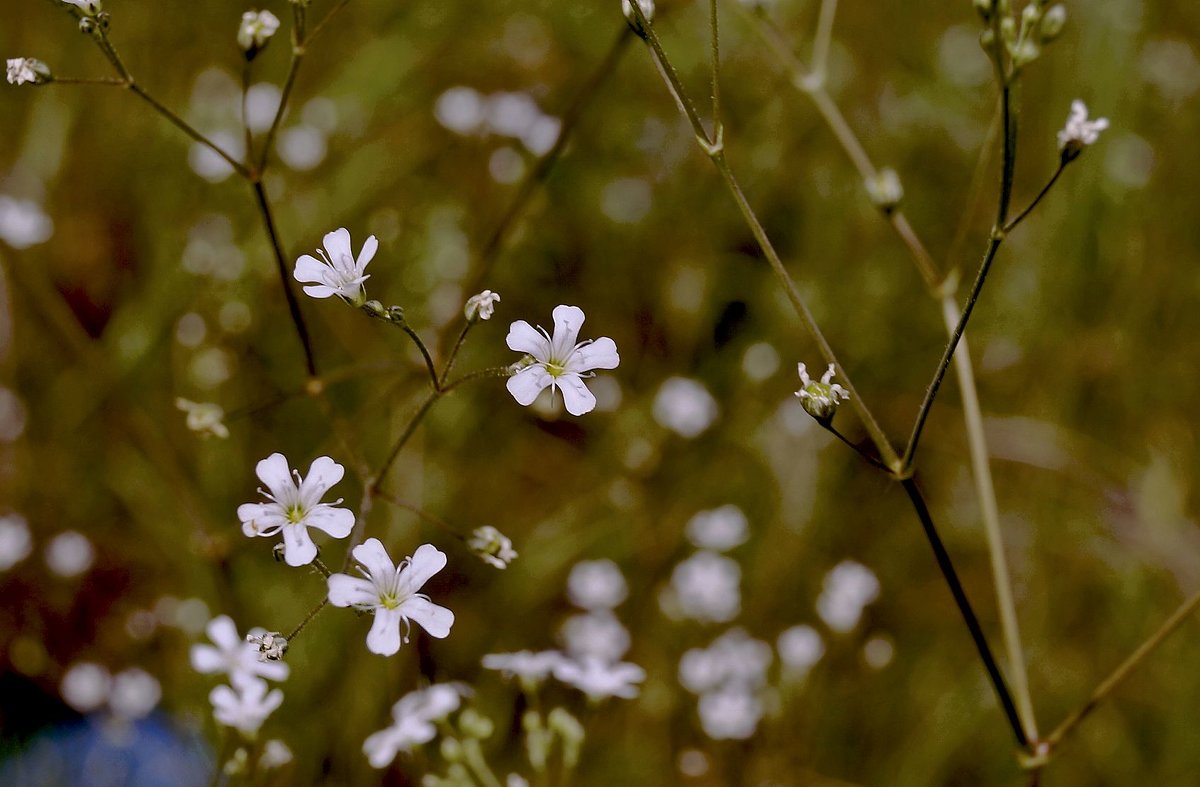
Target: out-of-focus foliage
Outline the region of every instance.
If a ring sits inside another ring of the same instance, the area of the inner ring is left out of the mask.
[[[1019,784],[1008,728],[902,491],[815,426],[795,401],[795,362],[820,363],[739,215],[636,38],[588,103],[570,142],[483,279],[478,255],[536,156],[521,142],[496,134],[456,134],[437,120],[438,99],[453,87],[526,96],[546,116],[559,118],[625,26],[616,3],[352,1],[309,48],[266,183],[289,257],[312,251],[331,228],[381,240],[367,289],[446,352],[458,329],[464,298],[485,286],[503,294],[494,319],[475,327],[456,366],[464,371],[516,361],[503,342],[509,320],[546,324],[555,304],[579,304],[588,314],[583,335],[615,338],[623,362],[601,385],[612,405],[580,419],[519,408],[496,379],[465,386],[435,406],[384,482],[397,495],[465,531],[489,523],[513,538],[521,557],[502,573],[482,563],[456,538],[378,500],[368,530],[402,555],[433,541],[450,562],[425,590],[458,615],[449,639],[414,641],[388,660],[365,651],[366,620],[327,609],[290,649],[285,703],[263,730],[296,751],[288,783],[399,784],[418,782],[429,761],[405,756],[382,777],[362,757],[363,738],[386,724],[389,705],[425,678],[473,683],[479,707],[499,723],[491,756],[502,768],[522,769],[512,687],[479,666],[484,653],[554,646],[568,570],[578,559],[612,558],[630,583],[619,617],[633,632],[629,658],[649,673],[640,697],[590,711],[578,784]],[[52,237],[23,249],[0,243],[0,511],[28,519],[35,553],[0,575],[0,725],[6,750],[71,714],[57,697],[60,676],[76,660],[145,668],[161,680],[166,713],[217,741],[206,696],[213,683],[187,664],[192,635],[171,624],[167,598],[198,598],[240,624],[288,631],[323,595],[321,578],[273,561],[268,542],[243,538],[234,511],[255,496],[254,462],[279,450],[301,468],[325,453],[348,465],[336,493],[357,507],[364,483],[428,388],[421,361],[403,335],[336,302],[301,298],[332,408],[303,394],[304,365],[250,188],[234,176],[214,183],[197,175],[190,141],[119,86],[0,89],[0,198],[32,200],[54,221]],[[1076,97],[1112,123],[1003,248],[969,331],[1039,722],[1050,730],[1200,582],[1193,338],[1200,329],[1195,183],[1200,172],[1196,6],[1116,0],[1072,5],[1066,31],[1022,77],[1016,205],[1030,200],[1057,163],[1055,136]],[[727,158],[858,388],[898,443],[907,432],[945,341],[939,310],[821,119],[732,7],[721,11]],[[995,156],[963,244],[953,245],[997,99],[971,4],[844,3],[835,22],[829,89],[875,161],[901,173],[908,216],[938,259],[973,276],[993,210]],[[691,553],[683,529],[695,512],[731,503],[746,512],[751,537],[731,552],[742,570],[740,627],[764,641],[801,622],[821,631],[827,652],[803,684],[783,695],[749,742],[711,742],[677,676],[680,656],[729,628],[669,620],[658,601],[676,565]],[[1187,784],[1200,769],[1196,624],[1190,622],[1066,743],[1045,777],[1053,785]],[[141,84],[203,131],[239,139],[238,3],[111,3],[112,40]],[[923,439],[919,478],[988,634],[1000,652],[999,628],[955,384],[949,381]],[[37,56],[62,76],[111,76],[107,62],[52,3],[10,3],[0,33],[4,56]],[[695,96],[707,95],[707,4],[662,3],[655,28]],[[831,632],[814,609],[827,571],[848,558],[871,568],[882,592],[851,632]],[[691,439],[655,419],[655,396],[675,376],[699,381],[716,400],[716,422]],[[57,532],[83,532],[97,552],[88,572],[69,580],[50,571],[41,555]],[[266,99],[288,68],[287,3],[271,2],[286,28],[254,63],[252,81]],[[229,440],[199,439],[174,405],[178,397],[220,403],[228,412]],[[818,12],[813,0],[781,0],[771,15],[805,58]],[[326,542],[327,562],[340,565],[344,544]],[[849,411],[838,424],[862,438]]]

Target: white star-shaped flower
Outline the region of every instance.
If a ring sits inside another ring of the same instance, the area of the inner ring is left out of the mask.
[[[1109,123],[1106,118],[1098,118],[1092,121],[1088,121],[1088,110],[1084,102],[1080,100],[1073,100],[1071,107],[1071,111],[1064,128],[1056,134],[1061,155],[1066,161],[1070,161],[1079,155],[1086,146],[1093,144],[1098,140],[1100,132],[1108,128]]]
[[[371,538],[353,549],[352,553],[366,579],[336,572],[328,578],[329,602],[338,607],[352,607],[374,613],[374,621],[367,638],[367,647],[371,652],[385,656],[394,655],[409,638],[410,621],[414,621],[433,637],[444,638],[448,635],[454,620],[454,612],[431,602],[428,596],[417,592],[432,576],[445,567],[447,559],[445,554],[429,544],[421,545],[413,555],[395,567],[379,539]]]
[[[319,457],[312,462],[306,477],[302,478],[297,471],[291,470],[285,457],[278,452],[257,463],[256,474],[271,492],[258,490],[272,502],[242,504],[238,509],[238,517],[247,536],[273,536],[282,531],[285,561],[292,566],[307,565],[317,556],[317,549],[306,529],[311,527],[321,530],[336,538],[349,536],[355,521],[354,512],[334,506],[342,502],[340,498],[331,504],[319,502],[326,491],[342,479],[345,468],[328,457]]]
[[[214,716],[220,723],[237,729],[248,735],[255,735],[265,720],[283,702],[283,692],[279,689],[268,691],[268,684],[260,678],[244,676],[232,681],[233,687],[223,685],[215,687],[210,693],[209,699],[214,708]]]
[[[369,736],[364,743],[363,749],[372,767],[383,768],[392,762],[398,752],[433,740],[438,732],[434,722],[444,719],[459,708],[461,697],[470,692],[464,684],[433,684],[425,689],[414,691],[401,698],[392,708],[393,724],[386,728]]]
[[[517,365],[517,371],[507,380],[507,388],[519,404],[529,406],[546,387],[561,389],[567,412],[577,416],[590,412],[596,405],[596,399],[583,382],[593,369],[615,369],[620,360],[615,343],[608,337],[577,342],[578,333],[585,319],[584,312],[576,306],[560,305],[553,310],[554,328],[553,337],[541,327],[535,329],[525,320],[512,322],[506,343],[513,350],[527,354],[525,360]]]
[[[593,701],[614,697],[630,699],[637,697],[639,693],[638,683],[642,682],[646,676],[645,670],[638,665],[626,662],[612,663],[596,657],[586,657],[579,661],[565,660],[555,667],[554,674],[557,679],[582,691]]]
[[[336,295],[356,306],[365,302],[365,291],[363,284],[370,276],[364,274],[365,268],[375,255],[378,248],[378,242],[375,236],[369,236],[357,257],[352,253],[350,232],[343,227],[324,235],[323,248],[317,250],[321,260],[306,254],[298,258],[294,271],[294,278],[300,283],[311,283],[303,288],[309,296],[320,299]]]
[[[289,673],[288,665],[280,661],[272,661],[260,658],[258,647],[239,636],[233,620],[224,614],[211,620],[205,629],[213,645],[201,644],[193,645],[190,652],[191,664],[196,671],[203,673],[225,673],[232,679],[240,676],[254,676],[278,681],[286,679]]]

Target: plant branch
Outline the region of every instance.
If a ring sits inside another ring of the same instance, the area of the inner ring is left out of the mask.
[[[1006,234],[1010,232],[1028,216],[1047,194],[1059,178],[1066,167],[1066,163],[1063,163],[1060,159],[1060,163],[1048,181],[1030,204],[1004,226],[1004,231]]]

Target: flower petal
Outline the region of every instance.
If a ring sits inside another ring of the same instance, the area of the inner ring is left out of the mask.
[[[434,638],[445,638],[449,633],[455,619],[454,613],[449,609],[436,604],[421,596],[412,596],[404,601],[397,610],[405,617],[417,623]]]
[[[290,524],[281,528],[285,546],[284,552],[285,562],[290,566],[298,566],[310,564],[316,557],[318,550],[303,524]]]
[[[369,736],[364,742],[363,751],[372,767],[382,769],[391,763],[398,752],[403,740],[403,733],[394,727],[388,727]]]
[[[584,313],[578,306],[560,305],[553,310],[553,317],[554,323],[552,357],[556,359],[565,360],[577,342],[579,331],[585,319]]]
[[[316,505],[328,489],[340,481],[344,475],[344,467],[327,456],[320,456],[313,461],[299,488],[299,494],[301,505],[307,509]]]
[[[310,255],[301,255],[296,262],[293,275],[296,281],[304,283],[308,282],[321,283],[325,281],[325,277],[329,270],[328,266]]]
[[[559,376],[555,381],[562,392],[565,406],[568,412],[573,415],[578,416],[591,412],[596,407],[596,400],[579,375],[567,373]]]
[[[386,656],[394,655],[400,648],[401,642],[400,629],[402,616],[399,608],[391,609],[380,607],[376,609],[373,623],[366,640],[368,650],[379,655]]]
[[[603,337],[591,343],[578,348],[571,357],[567,367],[570,372],[585,372],[594,369],[613,369],[618,367],[620,360],[615,343],[611,338]]]
[[[201,644],[193,645],[190,651],[190,662],[194,670],[203,673],[211,673],[223,671],[227,664],[224,654],[213,646]]]
[[[279,505],[272,503],[248,503],[239,506],[237,512],[244,534],[251,537],[258,536],[271,536],[278,532],[281,527],[287,523],[287,519]]]
[[[417,592],[431,577],[445,567],[447,560],[446,555],[435,547],[429,544],[424,544],[417,549],[410,560],[409,564],[401,571],[397,587],[397,593],[402,596]]]
[[[338,607],[348,607],[355,606],[364,607],[377,606],[379,602],[379,595],[373,584],[368,580],[340,573],[334,573],[327,578],[329,602]]]
[[[353,549],[352,554],[355,559],[366,568],[373,581],[389,583],[395,574],[396,568],[382,543],[376,538],[370,538]]]
[[[510,324],[510,329],[506,339],[508,347],[514,351],[526,353],[544,362],[549,360],[550,344],[546,337],[524,320],[517,320]]]
[[[360,252],[356,261],[356,271],[358,276],[362,276],[362,272],[375,255],[378,248],[378,242],[376,237],[372,234],[365,242]]]
[[[296,493],[296,487],[287,461],[283,454],[276,452],[256,464],[256,475],[270,490],[273,496],[280,505],[287,506]]]
[[[316,528],[336,538],[346,538],[352,530],[356,519],[355,514],[347,509],[333,507],[327,504],[321,504],[309,511],[304,521],[306,526]]]
[[[542,366],[536,365],[525,368],[507,379],[506,387],[520,405],[527,406],[533,403],[537,398],[541,391],[552,383],[553,379]]]
[[[221,615],[210,620],[206,627],[206,632],[211,641],[223,650],[231,650],[241,644],[242,640],[238,634],[236,626],[231,618],[226,615]]]
[[[349,231],[345,228],[340,228],[326,234],[323,239],[323,245],[329,257],[335,268],[339,267],[340,261],[343,257],[348,257],[353,261],[353,255],[351,247],[351,237]]]
[[[332,287],[325,285],[310,285],[303,288],[304,292],[311,297],[319,299],[323,299],[338,294],[338,290]]]

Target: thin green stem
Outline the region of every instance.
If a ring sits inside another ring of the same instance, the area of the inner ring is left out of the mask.
[[[935,558],[980,656],[1018,745],[1023,748],[1027,747],[1028,740],[1008,688],[947,551],[938,533],[922,494],[913,478],[903,478],[901,483],[909,497],[920,521]]]
[[[811,68],[812,77],[818,84],[823,84],[827,66],[833,26],[837,5],[837,0],[823,0],[819,12],[817,31],[814,41]]]
[[[459,352],[465,341],[467,335],[476,321],[474,320],[467,320],[460,332],[445,361],[442,372],[438,377],[434,386],[440,390],[444,389],[448,377]]]
[[[291,60],[281,93],[278,107],[265,137],[257,166],[260,177],[266,170],[269,163],[269,158],[291,96],[300,66],[303,60],[305,43],[301,40],[294,40]]]
[[[252,161],[254,157],[253,150],[253,138],[249,123],[248,100],[248,94],[250,86],[251,70],[251,63],[247,59],[243,64],[242,75],[240,108],[246,154],[246,161]]]
[[[78,84],[101,85],[121,87],[128,87],[128,82],[123,79],[117,78],[73,78],[56,76],[46,84]]]
[[[509,367],[491,367],[466,374],[443,386],[441,390],[442,394],[447,394],[463,384],[469,382],[482,379],[507,377],[512,375]]]
[[[1173,633],[1200,605],[1200,592],[1197,592],[1180,605],[1170,617],[1099,685],[1083,705],[1064,719],[1046,739],[1045,743],[1051,751],[1132,673],[1135,668]]]
[[[397,325],[409,336],[420,352],[424,361],[427,371],[429,375],[431,384],[436,392],[441,390],[439,376],[432,358],[428,349],[423,341],[414,329],[405,322],[398,322]]]
[[[246,166],[214,142],[201,133],[173,112],[159,102],[135,82],[129,81],[128,89],[148,104],[174,125],[195,141],[210,149],[224,160],[242,177],[249,178],[250,173]]]
[[[819,424],[833,435],[844,444],[852,449],[863,459],[873,466],[886,472],[890,473],[891,469],[882,463],[880,460],[866,452],[862,447],[853,442],[834,427],[831,422],[818,421]]]
[[[1059,178],[1067,165],[1061,161],[1055,171],[1036,197],[1032,200],[1030,204],[1004,226],[1004,231],[1006,234],[1010,232],[1028,216],[1047,194]]]
[[[432,406],[442,394],[441,390],[432,390],[418,407],[406,426],[391,448],[385,460],[378,471],[374,476],[375,480],[371,492],[376,492],[401,451]]]
[[[462,751],[466,762],[471,771],[484,787],[502,787],[500,782],[486,762],[479,741],[475,739],[470,738],[461,741]]]
[[[279,239],[271,207],[262,180],[252,178],[251,183],[258,207],[276,260],[278,272],[293,324],[304,351],[307,371],[310,377],[316,377],[318,372],[309,334],[298,300],[292,288],[288,270],[288,264]]]
[[[717,0],[710,0],[711,62],[712,125],[714,137],[719,137],[718,129],[722,126],[720,99],[720,57]]]
[[[1014,180],[1016,156],[1017,118],[1012,100],[1013,84],[1006,80],[1001,87],[1001,111],[1003,134],[1003,153],[1000,196],[998,204],[996,226],[1005,227],[1010,206]]]
[[[289,645],[290,645],[298,634],[325,608],[329,601],[327,594],[315,607],[311,609],[295,628],[284,636]]]
[[[334,16],[348,5],[351,0],[341,0],[309,31],[305,41],[309,44],[313,41],[325,30],[327,25]]]
[[[986,440],[967,339],[964,335],[954,355],[974,479],[986,535],[1001,625],[1015,700],[1025,734],[1029,740],[1038,740],[1038,731],[1030,690],[1004,545],[994,487],[990,470]],[[957,304],[948,292],[942,299],[943,315],[948,333],[953,331],[958,317]]]

